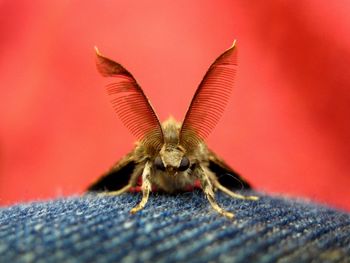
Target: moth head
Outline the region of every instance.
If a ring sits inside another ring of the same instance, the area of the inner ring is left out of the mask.
[[[154,167],[158,170],[165,171],[170,175],[177,175],[178,172],[183,172],[187,170],[190,166],[190,162],[189,158],[185,155],[185,153],[184,149],[180,146],[168,145],[164,145],[159,153],[159,157],[158,155],[154,160]]]

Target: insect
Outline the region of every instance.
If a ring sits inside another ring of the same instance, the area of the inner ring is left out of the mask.
[[[120,64],[102,55],[95,46],[97,70],[105,77],[112,77],[116,80],[107,86],[107,91],[110,96],[113,107],[119,116],[122,122],[138,140],[134,149],[117,163],[105,174],[88,188],[88,191],[106,191],[110,195],[119,195],[133,189],[139,185],[142,192],[142,200],[129,212],[134,213],[144,208],[148,200],[150,192],[155,189],[169,193],[173,193],[186,190],[196,185],[200,186],[213,209],[219,213],[229,218],[233,218],[234,214],[221,208],[215,198],[215,191],[219,190],[234,198],[250,200],[258,200],[257,196],[243,196],[231,190],[239,188],[250,188],[249,184],[234,171],[205,144],[205,139],[212,131],[222,115],[234,85],[237,68],[237,52],[236,41],[232,46],[224,52],[212,63],[196,91],[182,123],[170,118],[161,124],[156,114],[142,89],[130,72]]]

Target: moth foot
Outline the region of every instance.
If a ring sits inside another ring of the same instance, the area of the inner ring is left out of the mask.
[[[147,202],[149,194],[149,192],[148,192],[144,195],[143,195],[142,199],[135,207],[130,210],[130,213],[133,214],[134,214],[139,211],[143,209],[145,206]]]
[[[260,199],[259,198],[258,196],[246,196],[238,194],[228,190],[229,191],[222,191],[225,193],[230,196],[234,198],[245,200],[255,201]]]
[[[219,183],[217,181],[216,186],[216,188],[220,190],[226,194],[234,198],[245,200],[250,200],[255,201],[259,199],[259,197],[255,196],[245,196],[234,192],[225,187]]]
[[[218,213],[230,219],[233,219],[234,217],[234,213],[227,211],[223,209],[218,210],[215,208],[214,208]]]
[[[206,194],[208,200],[213,209],[220,214],[230,219],[234,218],[234,214],[230,212],[225,210],[219,206],[215,199],[214,194],[209,192],[210,193]]]
[[[97,196],[101,197],[108,196],[108,192],[100,192],[102,193],[98,193]]]
[[[139,205],[136,206],[129,211],[131,212],[129,213],[134,214],[139,211],[143,209],[143,207]]]
[[[260,199],[259,198],[258,196],[245,196],[245,199],[248,200],[256,201]]]
[[[255,201],[260,199],[259,198],[258,196],[246,196],[242,195],[232,192],[225,192],[225,193],[234,198],[245,200]]]

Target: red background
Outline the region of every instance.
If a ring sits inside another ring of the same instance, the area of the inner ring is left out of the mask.
[[[349,118],[350,108],[350,1],[303,1],[184,1],[0,1],[0,203],[4,205],[22,201],[48,198],[79,193],[117,160],[132,148],[134,139],[123,126],[113,111],[103,87],[109,81],[100,77],[95,69],[93,46],[98,46],[102,53],[120,62],[131,71],[143,88],[163,121],[170,113],[181,120],[198,84],[209,66],[220,53],[230,46],[234,39],[238,40],[240,62],[237,86],[223,118],[208,140],[208,145],[260,190],[272,193],[280,193],[306,197],[350,210],[349,184],[350,126]]]

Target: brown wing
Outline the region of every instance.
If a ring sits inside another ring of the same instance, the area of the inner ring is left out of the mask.
[[[122,188],[127,185],[133,172],[135,168],[136,164],[133,158],[133,151],[132,151],[120,160],[107,172],[103,175],[95,182],[88,187],[87,191],[113,191],[118,190]]]
[[[209,150],[209,169],[214,173],[221,184],[226,187],[230,189],[249,189],[251,188],[248,182],[243,179],[243,178],[224,162],[221,158],[216,155],[213,151]]]
[[[237,49],[235,43],[232,46],[217,58],[208,70],[196,91],[185,117],[180,133],[180,144],[184,146],[189,152],[208,136],[218,122],[222,114],[230,96],[235,80],[237,65]]]
[[[118,63],[108,58],[101,55],[101,54],[96,47],[96,63],[98,71],[105,77],[114,77],[116,81],[108,85],[107,86],[107,92],[112,97],[111,101],[115,110],[123,123],[131,132],[136,138],[143,142],[148,148],[159,149],[162,145],[164,140],[161,125],[149,101],[143,91],[134,78],[131,73]]]

